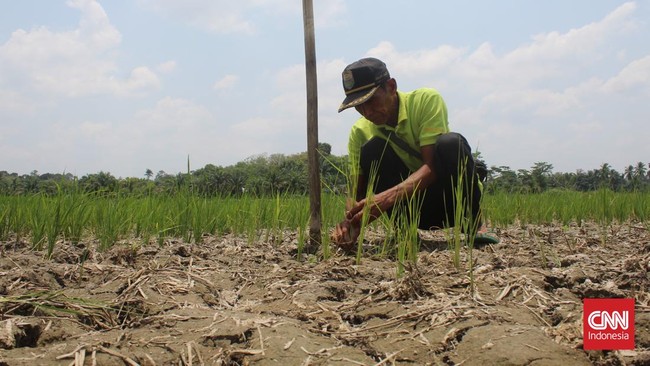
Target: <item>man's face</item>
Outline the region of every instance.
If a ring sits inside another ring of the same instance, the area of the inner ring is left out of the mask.
[[[397,110],[398,106],[396,102],[397,95],[396,92],[395,84],[392,80],[388,80],[382,87],[378,88],[371,98],[354,108],[364,117],[377,125],[394,125],[397,121]]]

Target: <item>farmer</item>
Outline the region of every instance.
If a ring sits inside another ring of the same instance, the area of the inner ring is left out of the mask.
[[[396,80],[390,76],[385,63],[375,58],[365,58],[348,65],[342,72],[343,87],[346,95],[338,111],[354,107],[361,116],[352,127],[348,144],[351,192],[355,197],[354,202],[348,202],[345,219],[337,225],[332,234],[332,240],[343,248],[357,241],[363,215],[368,214],[368,223],[385,213],[392,217],[393,208],[410,204],[419,209],[418,228],[428,230],[454,226],[456,189],[459,182],[463,185],[462,198],[465,202],[464,217],[471,218],[478,228],[481,190],[469,144],[463,136],[449,130],[446,104],[437,90],[429,88],[422,88],[407,92],[398,91]],[[368,196],[368,185],[370,181],[374,183],[371,189],[374,195]]]

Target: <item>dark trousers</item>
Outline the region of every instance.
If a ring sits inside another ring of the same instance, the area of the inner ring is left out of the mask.
[[[470,147],[466,139],[461,134],[451,132],[439,136],[434,147],[434,167],[437,180],[416,196],[422,201],[418,226],[421,229],[430,230],[455,226],[456,190],[459,180],[459,172],[463,173],[462,181],[463,189],[459,199],[463,199],[463,216],[472,219],[471,225],[480,220],[479,215],[481,192]],[[360,154],[360,166],[365,175],[377,170],[377,176],[374,182],[373,193],[379,193],[398,184],[411,174],[409,170],[385,139],[375,137],[362,146]],[[362,192],[366,191],[365,187],[360,187]],[[406,205],[408,202],[401,202],[400,205]],[[364,181],[369,182],[368,175]],[[459,163],[465,163],[463,168]],[[391,214],[394,208],[386,214]]]

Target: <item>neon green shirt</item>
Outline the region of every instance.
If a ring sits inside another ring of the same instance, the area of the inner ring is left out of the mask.
[[[380,126],[389,131],[393,131],[396,135],[417,151],[423,146],[435,144],[439,135],[449,132],[447,110],[445,102],[437,90],[430,88],[422,88],[409,92],[402,92],[398,91],[399,103],[398,122],[396,127]],[[369,172],[360,172],[359,161],[361,147],[373,137],[378,136],[387,139],[375,124],[361,116],[352,127],[349,137],[348,149],[351,175],[355,175],[359,172],[364,175]],[[390,142],[393,149],[409,169],[415,172],[424,163],[420,157],[414,157],[395,144]]]

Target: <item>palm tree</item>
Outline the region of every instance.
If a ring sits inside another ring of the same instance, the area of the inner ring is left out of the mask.
[[[637,178],[640,180],[642,180],[646,179],[647,171],[644,163],[640,162],[638,162],[637,165],[634,170],[635,176]]]
[[[624,176],[626,180],[631,181],[634,177],[634,167],[631,165],[627,166],[624,171]]]

